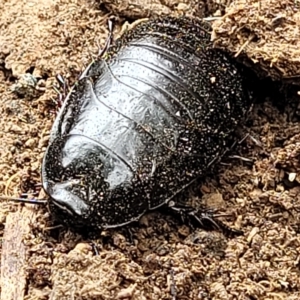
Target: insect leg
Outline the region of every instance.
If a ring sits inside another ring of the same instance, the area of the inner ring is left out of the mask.
[[[190,206],[178,205],[173,202],[175,201],[170,201],[169,206],[175,213],[180,215],[183,219],[187,219],[191,220],[195,222],[202,227],[207,227],[207,223],[215,229],[221,231],[226,235],[231,237],[236,236],[243,235],[243,231],[229,227],[221,221],[216,218],[223,216],[228,216],[228,214],[219,214],[215,211],[210,209],[196,209]]]
[[[113,40],[113,24],[114,26],[112,19],[110,19],[112,18],[108,19],[108,26],[109,34],[107,38],[104,46],[101,50],[99,48],[98,57],[100,58],[106,53],[110,46]]]

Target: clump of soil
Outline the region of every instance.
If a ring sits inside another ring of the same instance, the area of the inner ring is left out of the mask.
[[[176,16],[184,14],[188,16],[195,16],[201,18],[212,15],[219,16],[223,15],[225,11],[225,8],[229,5],[232,0],[155,0],[147,1],[125,0],[101,0],[101,6],[105,9],[119,16],[131,19],[138,19],[151,17],[156,16],[164,16],[171,15]]]
[[[256,1],[238,0],[234,0],[226,9],[225,16],[214,22],[213,27],[214,30],[212,38],[216,47],[229,51],[236,56],[241,56],[241,60],[255,68],[261,73],[275,79],[279,79],[299,85],[300,81],[300,7],[299,1],[289,0],[278,1],[276,0],[260,0]]]

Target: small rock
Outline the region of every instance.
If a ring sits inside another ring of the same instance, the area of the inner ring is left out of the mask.
[[[41,85],[41,88],[38,84],[38,81],[36,77],[29,73],[25,73],[25,74],[20,75],[18,80],[11,87],[11,91],[21,97],[27,98],[29,99],[36,98],[40,92],[42,92],[45,90],[44,85],[44,81]]]
[[[296,178],[297,174],[295,173],[289,173],[289,174],[288,178],[290,182],[293,182]]]
[[[12,124],[11,128],[10,129],[11,132],[18,133],[22,133],[22,131],[23,131],[21,127],[15,124]]]
[[[132,298],[133,294],[134,291],[137,285],[136,283],[135,283],[124,289],[123,289],[118,293],[116,298],[119,299],[130,298],[128,299]]]
[[[29,139],[28,139],[25,144],[25,146],[31,148],[32,149],[35,143],[35,139],[33,138]]]

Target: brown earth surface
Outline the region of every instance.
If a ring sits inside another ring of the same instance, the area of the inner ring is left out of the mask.
[[[300,85],[300,2],[296,0],[283,0],[279,1],[275,0],[232,0],[230,4],[226,8],[225,14],[213,24],[213,32],[212,39],[216,47],[230,52],[240,60],[254,68],[256,68],[258,72],[277,80],[279,79],[291,84]]]
[[[260,84],[261,91],[244,127],[240,129],[239,136],[247,136],[224,159],[217,171],[205,179],[196,190],[208,207],[214,207],[233,216],[222,219],[227,225],[244,230],[244,236],[228,238],[219,232],[191,228],[164,212],[152,212],[144,216],[138,224],[133,224],[129,229],[123,228],[103,232],[99,238],[88,239],[63,227],[52,227],[47,209],[42,206],[24,205],[3,201],[0,206],[1,260],[1,300],[20,299],[135,299],[214,299],[218,300],[249,299],[300,299],[300,222],[299,218],[300,200],[300,133],[297,89],[266,81]],[[53,88],[56,74],[62,74],[72,84],[84,68],[96,56],[108,33],[106,23],[112,8],[118,13],[118,2],[130,6],[140,2],[103,1],[102,5],[86,0],[64,0],[42,1],[9,0],[0,2],[0,109],[1,113],[0,148],[0,196],[18,196],[22,193],[29,193],[29,197],[34,196],[44,197],[40,187],[40,167],[57,107],[57,94]],[[200,2],[146,1],[135,14],[133,19],[148,16],[149,9],[147,5],[155,2],[158,15],[164,9],[177,13],[190,12],[190,8],[195,8],[195,13],[221,10],[231,1],[210,1],[210,6],[200,6]],[[125,21],[121,12],[114,30],[117,35]]]

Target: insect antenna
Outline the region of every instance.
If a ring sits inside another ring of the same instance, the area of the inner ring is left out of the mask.
[[[34,198],[30,199],[25,198],[21,198],[6,196],[0,196],[0,200],[6,200],[16,202],[26,203],[31,204],[45,205],[47,202],[47,200],[45,199],[38,199]]]

